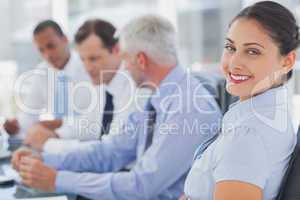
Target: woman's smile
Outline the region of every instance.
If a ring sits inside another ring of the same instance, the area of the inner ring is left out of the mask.
[[[235,84],[243,83],[244,82],[248,81],[248,80],[253,78],[253,76],[238,74],[229,73],[229,81]]]

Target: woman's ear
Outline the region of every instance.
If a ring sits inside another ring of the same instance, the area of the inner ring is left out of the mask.
[[[294,65],[295,65],[296,57],[296,51],[295,50],[291,51],[288,55],[286,55],[283,61],[283,69],[285,74],[286,74],[293,69]]]

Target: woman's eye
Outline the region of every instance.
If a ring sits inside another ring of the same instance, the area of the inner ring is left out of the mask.
[[[230,52],[234,52],[235,50],[235,48],[230,45],[225,45],[225,49]]]
[[[248,51],[247,49],[247,53],[250,55],[260,55],[260,52],[257,50],[253,49],[249,49]]]

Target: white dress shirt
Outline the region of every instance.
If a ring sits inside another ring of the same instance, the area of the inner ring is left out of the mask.
[[[71,55],[69,60],[65,66],[63,70],[58,70],[53,67],[48,63],[44,61],[38,65],[35,69],[27,72],[21,75],[18,79],[19,83],[19,88],[25,83],[21,81],[28,81],[29,85],[26,89],[25,95],[20,95],[19,103],[17,102],[20,112],[16,115],[20,125],[20,133],[18,137],[23,138],[28,128],[34,123],[40,120],[40,116],[49,116],[54,115],[54,99],[56,95],[55,90],[55,85],[57,85],[57,77],[63,75],[68,78],[68,83],[69,91],[73,92],[72,91],[73,86],[79,82],[90,82],[87,74],[83,66],[83,64],[79,56],[75,51],[71,51]],[[71,99],[78,106],[83,106],[86,104],[85,99],[80,95],[73,95]],[[70,92],[68,95],[72,95]]]
[[[143,109],[146,101],[150,95],[151,91],[147,89],[137,89],[135,84],[128,72],[122,66],[108,85],[102,85],[94,86],[94,90],[93,94],[85,95],[85,98],[89,99],[90,104],[92,109],[86,112],[69,119],[64,119],[63,126],[56,130],[59,138],[52,138],[47,141],[44,146],[44,151],[48,153],[59,153],[69,151],[80,146],[88,145],[92,141],[96,141],[101,139],[101,133],[103,113],[106,101],[105,96],[106,91],[110,93],[113,97],[113,106],[114,104],[113,118],[108,135],[115,134],[119,134],[123,125],[127,120],[129,114],[135,111]],[[92,102],[97,102],[92,106]],[[102,136],[107,138],[107,135]]]

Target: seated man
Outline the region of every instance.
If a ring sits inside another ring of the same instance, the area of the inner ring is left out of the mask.
[[[153,92],[143,111],[131,114],[127,123],[122,130],[123,134],[111,135],[100,142],[92,145],[85,149],[60,155],[53,155],[45,154],[34,157],[30,151],[20,150],[15,153],[12,160],[13,165],[19,172],[25,185],[46,191],[55,191],[61,193],[74,193],[92,199],[108,199],[113,200],[126,199],[130,200],[153,199],[178,199],[183,190],[183,184],[193,159],[193,154],[199,145],[206,146],[210,143],[219,131],[220,120],[221,116],[220,111],[214,99],[202,85],[179,66],[176,48],[176,36],[174,28],[168,20],[155,16],[145,16],[133,20],[122,29],[119,35],[120,41],[120,52],[127,68],[132,75],[138,87],[149,87]],[[131,161],[137,161],[129,172],[118,172]]]
[[[69,151],[76,148],[84,141],[98,140],[105,135],[119,133],[122,126],[127,119],[129,114],[139,108],[143,108],[146,98],[146,94],[151,92],[144,90],[136,91],[136,86],[129,73],[121,64],[121,59],[119,53],[118,43],[114,36],[116,30],[114,26],[107,21],[96,19],[87,21],[80,27],[75,35],[75,42],[81,58],[94,86],[94,94],[91,99],[91,109],[80,115],[74,116],[71,120],[65,119],[61,127],[55,130],[39,125],[32,126],[24,143],[38,150],[50,153],[57,153]],[[40,143],[33,143],[29,141],[36,141],[36,138],[43,138]],[[54,134],[59,138],[47,137]],[[133,97],[140,97],[143,93],[143,98],[136,99]],[[93,100],[95,103],[93,106]]]
[[[35,70],[31,71],[28,77],[31,83],[28,89],[28,93],[24,97],[20,96],[21,103],[16,105],[21,109],[16,119],[8,119],[4,124],[4,128],[10,135],[14,135],[23,139],[28,128],[34,124],[39,123],[51,129],[54,129],[60,126],[62,117],[68,114],[66,110],[68,106],[66,101],[62,103],[61,99],[66,99],[69,94],[64,91],[61,83],[63,83],[66,79],[68,84],[75,84],[82,81],[88,81],[88,74],[84,71],[82,62],[76,52],[70,49],[68,40],[59,25],[55,22],[51,20],[46,20],[39,23],[35,28],[33,32],[33,39],[44,61],[37,66]],[[50,113],[54,115],[54,120],[45,121],[41,122],[39,118],[42,113]],[[84,102],[84,98],[81,96],[77,96],[73,98]],[[18,80],[23,80],[26,78],[21,75]],[[17,81],[20,87],[25,83]],[[29,141],[32,143],[37,143],[40,141]],[[53,138],[55,135],[51,135]]]

